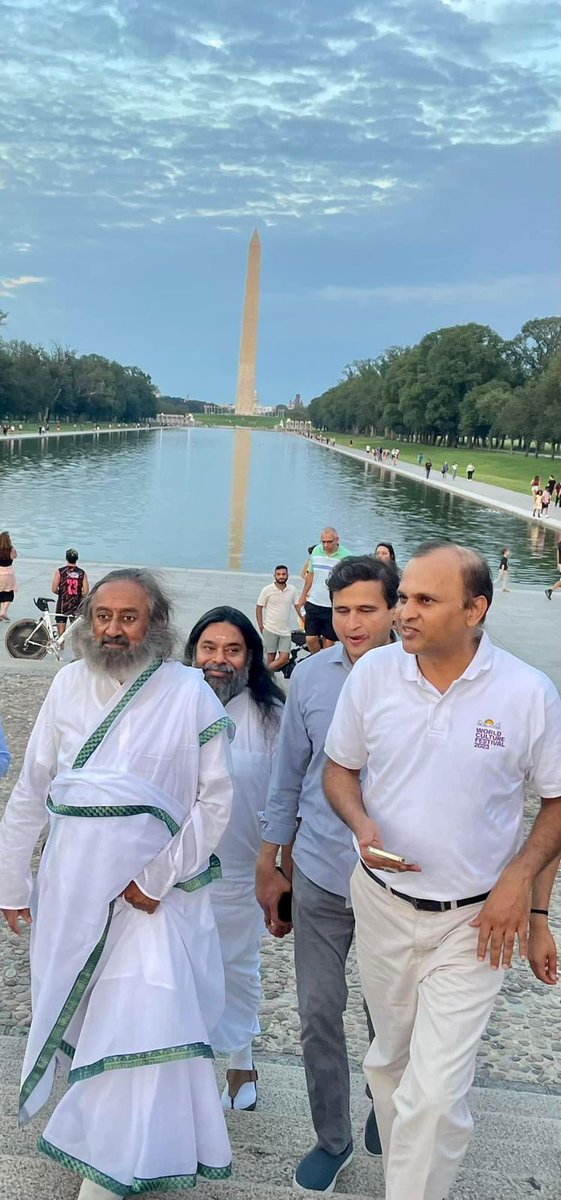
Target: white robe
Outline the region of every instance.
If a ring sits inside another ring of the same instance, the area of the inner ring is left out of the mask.
[[[260,1031],[258,1012],[261,995],[260,974],[260,942],[264,931],[263,914],[255,896],[255,867],[261,844],[260,814],[264,809],[272,766],[277,747],[282,709],[279,703],[277,718],[264,724],[260,711],[247,688],[227,704],[226,709],[235,726],[235,734],[231,749],[233,772],[234,795],[231,819],[217,850],[222,869],[222,877],[211,886],[211,897],[219,933],[225,976],[225,1005],[223,1015],[212,1037],[214,1050],[230,1053],[244,1049]]]
[[[197,1177],[222,1178],[229,1173],[230,1149],[213,1072],[210,1033],[223,1008],[223,977],[217,933],[207,884],[216,872],[214,853],[230,815],[232,793],[225,712],[200,673],[176,663],[164,663],[143,683],[83,765],[79,766],[83,744],[124,698],[131,685],[92,675],[82,661],[64,668],[55,678],[33,730],[21,774],[0,825],[0,907],[33,907],[31,958],[33,1017],[23,1066],[20,1118],[25,1123],[49,1098],[57,1061],[70,1066],[70,1087],[51,1116],[40,1144],[50,1156],[118,1194],[187,1188]],[[119,896],[133,877],[144,892],[162,902],[151,917],[133,908]],[[48,814],[49,834],[35,884],[31,879],[30,858]]]

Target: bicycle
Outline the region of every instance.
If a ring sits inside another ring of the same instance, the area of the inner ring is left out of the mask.
[[[12,623],[6,633],[5,640],[6,649],[12,658],[18,659],[41,660],[49,653],[53,655],[57,661],[61,661],[61,652],[71,631],[82,618],[66,613],[68,623],[63,633],[59,635],[56,624],[56,615],[50,612],[49,605],[55,604],[55,599],[39,597],[33,602],[42,614],[37,622],[32,618],[19,620]]]

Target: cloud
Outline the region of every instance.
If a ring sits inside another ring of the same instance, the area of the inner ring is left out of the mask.
[[[12,298],[16,295],[19,288],[39,284],[46,282],[45,277],[33,276],[27,276],[23,275],[16,278],[0,278],[0,296]]]
[[[552,274],[539,273],[524,275],[510,275],[485,281],[461,281],[453,283],[407,284],[397,284],[368,287],[326,285],[314,293],[316,298],[330,303],[365,306],[383,304],[406,305],[415,304],[433,306],[473,305],[482,307],[490,303],[503,303],[515,295],[533,296],[541,290],[549,293],[558,278]]]
[[[147,8],[144,0],[53,0],[48,9],[34,1],[0,0],[4,55],[3,105],[6,151],[2,177],[16,216],[37,198],[74,200],[76,224],[105,228],[121,220],[119,209],[134,209],[137,226],[172,219],[215,220],[215,214],[289,221],[368,213],[380,205],[399,205],[417,188],[430,187],[436,156],[445,157],[456,146],[530,144],[548,137],[557,120],[556,65],[552,56],[557,15],[550,0],[378,0],[330,0],[320,8],[289,0],[277,11],[251,0],[228,6],[217,0],[157,0]],[[380,179],[393,181],[382,197]],[[30,229],[19,223],[23,242]]]

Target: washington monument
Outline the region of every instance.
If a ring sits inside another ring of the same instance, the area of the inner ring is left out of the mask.
[[[238,415],[250,415],[256,412],[256,367],[259,312],[261,255],[261,247],[259,235],[256,228],[249,243],[246,285],[242,325],[238,378],[235,410]]]

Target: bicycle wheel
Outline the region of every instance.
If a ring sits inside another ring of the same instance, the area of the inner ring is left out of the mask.
[[[44,625],[38,624],[33,619],[21,619],[11,624],[5,636],[6,649],[12,658],[39,660],[45,658],[47,651],[48,636]]]

